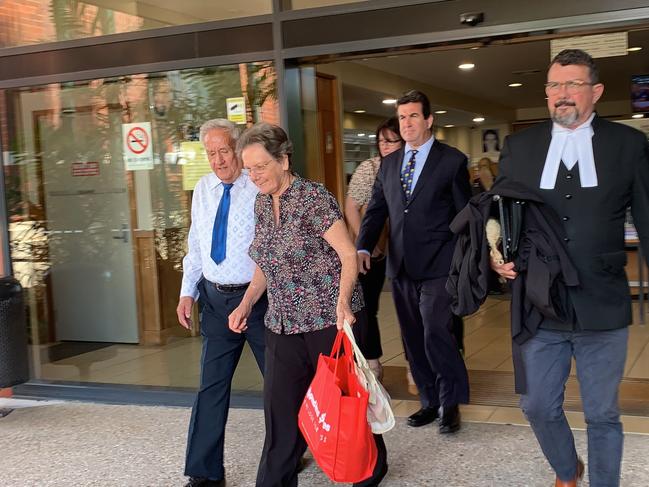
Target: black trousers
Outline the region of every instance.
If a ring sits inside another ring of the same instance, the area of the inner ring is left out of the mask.
[[[402,272],[392,281],[393,298],[411,371],[419,392],[422,407],[451,406],[469,402],[469,387],[467,371],[454,334],[453,318],[450,307],[451,298],[445,289],[446,278],[418,281],[412,280]]]
[[[265,295],[256,304],[247,322],[248,330],[240,334],[230,331],[228,324],[228,316],[239,304],[246,290],[230,293],[221,293],[208,281],[202,280],[199,284],[199,307],[201,311],[201,333],[203,340],[201,362],[201,375],[200,386],[193,406],[189,429],[186,454],[185,475],[192,477],[201,477],[217,480],[224,478],[224,436],[230,403],[231,381],[246,341],[252,350],[260,370],[264,372],[264,317],[267,306],[267,300]]]
[[[359,322],[356,324],[367,327],[361,334],[359,346],[366,359],[379,359],[383,354],[382,350],[380,332],[378,320],[378,313],[381,294],[385,280],[387,259],[384,257],[379,259],[372,258],[370,270],[365,274],[359,274],[359,280],[362,288],[365,304],[366,323]]]
[[[264,379],[264,407],[266,435],[256,482],[256,487],[294,487],[298,485],[298,476],[297,472],[300,460],[307,447],[299,428],[297,419],[300,407],[309,386],[315,374],[319,353],[330,354],[337,331],[336,327],[332,326],[320,331],[290,335],[276,334],[266,329],[266,371]],[[369,487],[378,485],[387,472],[387,454],[382,435],[375,435],[379,455],[373,475],[369,479],[354,485],[358,487]]]

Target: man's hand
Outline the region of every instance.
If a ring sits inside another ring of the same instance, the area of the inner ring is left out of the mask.
[[[512,280],[516,278],[518,274],[515,270],[513,262],[503,263],[505,264],[499,264],[492,258],[490,258],[490,264],[492,269],[502,277]]]
[[[194,302],[193,298],[189,296],[181,296],[176,310],[178,319],[180,325],[189,330],[192,326],[191,315]]]
[[[358,272],[362,274],[366,274],[370,270],[371,264],[371,259],[369,253],[359,251],[358,253],[357,251]]]
[[[230,330],[236,333],[241,333],[247,330],[247,319],[251,312],[252,306],[244,300],[242,300],[238,307],[233,310],[228,319],[228,323]]]
[[[338,302],[336,309],[337,321],[336,325],[338,330],[342,330],[343,328],[344,321],[347,321],[352,326],[356,320],[355,316],[350,307],[349,304]]]

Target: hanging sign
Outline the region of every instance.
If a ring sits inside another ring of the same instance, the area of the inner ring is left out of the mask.
[[[565,49],[580,49],[587,52],[594,58],[598,58],[616,56],[623,56],[628,54],[628,32],[619,32],[617,33],[600,34],[556,39],[551,40],[551,51],[550,56],[551,60],[560,52]]]
[[[153,155],[151,141],[151,126],[150,122],[141,122],[137,123],[132,123],[122,124],[122,133],[124,161],[126,170],[146,170],[153,169]]]
[[[227,115],[227,119],[232,122],[238,124],[245,124],[246,122],[245,101],[244,97],[235,97],[231,98],[226,98]]]
[[[211,168],[204,148],[201,142],[191,141],[181,142],[181,151],[177,162],[182,165],[182,186],[183,190],[194,190],[196,184],[201,177],[211,172]]]

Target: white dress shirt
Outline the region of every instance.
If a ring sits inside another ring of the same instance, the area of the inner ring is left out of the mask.
[[[434,136],[432,134],[429,139],[416,150],[418,151],[415,155],[415,165],[411,190],[414,191],[418,180],[422,172],[430,151],[435,140]],[[412,155],[413,147],[407,142],[404,149],[404,153],[400,175],[402,174]]]
[[[578,163],[581,188],[596,187],[598,183],[592,144],[593,130],[591,124],[595,115],[593,112],[587,121],[573,130],[563,127],[555,123],[553,125],[551,142],[548,151],[540,184],[540,189],[554,189],[561,161],[570,170]]]
[[[192,220],[188,237],[188,251],[183,260],[183,276],[180,296],[190,296],[197,300],[198,294],[197,285],[203,275],[207,280],[220,284],[243,284],[251,281],[255,268],[255,264],[247,253],[254,236],[255,223],[254,208],[258,189],[245,171],[234,181],[230,192],[231,198],[227,228],[226,257],[218,266],[211,257],[212,239],[214,221],[223,192],[222,181],[213,173],[203,176],[196,185],[193,196],[191,212]]]

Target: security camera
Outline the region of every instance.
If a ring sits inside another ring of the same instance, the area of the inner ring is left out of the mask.
[[[484,21],[484,12],[468,12],[460,14],[460,23],[471,26],[475,26]]]

